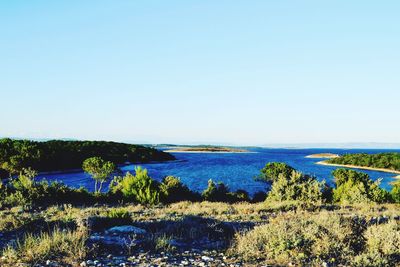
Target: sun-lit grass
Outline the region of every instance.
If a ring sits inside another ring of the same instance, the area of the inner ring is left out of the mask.
[[[76,231],[56,229],[50,233],[30,234],[26,234],[23,239],[18,240],[14,246],[10,245],[3,250],[3,264],[8,264],[10,265],[19,261],[34,264],[32,263],[42,262],[49,259],[57,259],[70,264],[75,263],[86,256],[87,250],[85,243],[87,236],[87,231],[84,229],[74,230]]]

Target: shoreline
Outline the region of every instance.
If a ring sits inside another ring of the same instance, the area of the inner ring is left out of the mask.
[[[316,153],[318,154],[313,154],[305,156],[305,158],[312,158],[316,159],[314,158],[329,159],[341,157],[337,154],[329,153]]]
[[[188,151],[180,150],[166,150],[163,152],[172,153],[207,153],[211,154],[211,153],[215,154],[220,153],[218,154],[236,153],[240,154],[247,153],[257,153],[259,152],[245,151],[210,151],[192,150]]]
[[[377,168],[364,166],[351,165],[339,164],[329,163],[325,161],[318,161],[320,162],[316,162],[316,164],[328,166],[342,167],[354,169],[359,169],[375,171],[382,172],[397,174],[398,175],[393,177],[399,179],[400,179],[400,171],[393,170],[381,168]]]

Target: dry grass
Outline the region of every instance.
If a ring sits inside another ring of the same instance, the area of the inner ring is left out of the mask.
[[[3,253],[2,264],[5,266],[11,266],[19,262],[34,264],[50,259],[58,259],[59,261],[71,264],[75,264],[86,256],[87,250],[85,243],[87,236],[87,230],[81,229],[74,231],[66,231],[59,229],[57,229],[50,233],[41,233],[38,235],[28,234],[22,239],[17,241],[15,246],[11,246],[11,245],[4,249]]]

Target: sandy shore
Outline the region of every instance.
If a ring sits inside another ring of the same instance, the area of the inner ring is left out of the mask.
[[[338,154],[326,153],[317,153],[319,154],[314,154],[306,156],[306,158],[324,158],[329,159],[334,158],[338,158],[339,156]]]
[[[163,152],[172,153],[211,153],[215,154],[222,153],[220,154],[227,153],[256,153],[258,152],[244,151],[210,151],[192,150],[188,151],[182,150],[176,150],[172,149],[174,150],[167,150]]]
[[[381,168],[377,168],[362,166],[351,165],[335,164],[329,163],[325,161],[321,161],[316,163],[317,164],[329,166],[343,167],[357,169],[361,169],[375,171],[384,172],[388,173],[399,174],[394,178],[400,178],[400,171],[393,170]]]

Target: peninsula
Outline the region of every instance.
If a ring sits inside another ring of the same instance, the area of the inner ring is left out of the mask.
[[[188,147],[184,146],[186,147],[174,147],[170,149],[165,151],[165,152],[170,153],[249,153],[250,151],[243,149],[234,148],[230,147],[224,147],[198,146]]]
[[[398,174],[395,178],[400,178],[400,153],[390,152],[392,153],[365,154],[365,153],[347,154],[339,157],[333,158],[323,161],[317,162],[317,164],[331,166],[343,167],[368,170],[384,172]]]

